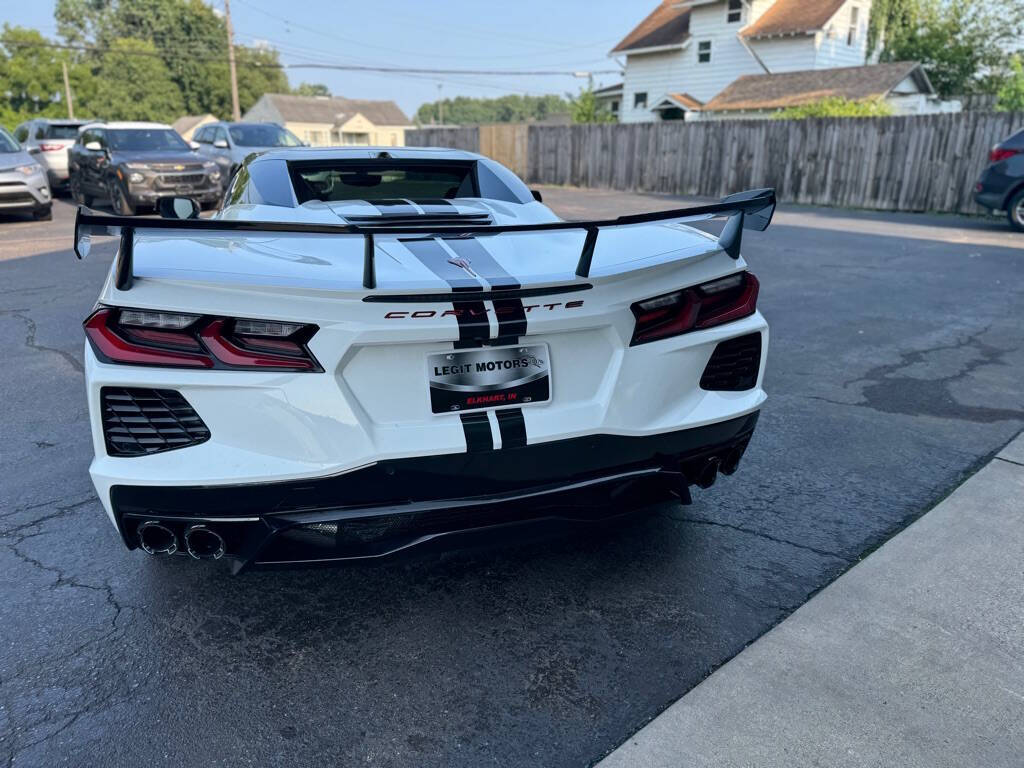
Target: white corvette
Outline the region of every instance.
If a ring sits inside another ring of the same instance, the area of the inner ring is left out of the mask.
[[[688,503],[690,485],[709,487],[718,474],[735,471],[757,421],[768,332],[756,305],[758,285],[739,253],[743,230],[767,228],[776,204],[771,189],[740,193],[715,204],[604,221],[562,222],[511,171],[480,155],[446,149],[302,149],[272,151],[247,161],[233,181],[222,209],[211,219],[197,219],[191,200],[166,198],[161,219],[134,219],[78,210],[75,251],[83,257],[92,235],[120,235],[120,247],[94,311],[86,320],[85,371],[95,454],[90,470],[99,497],[127,546],[155,554],[187,553],[197,559],[224,557],[240,568],[379,557],[429,541],[547,520],[593,523],[672,496]],[[729,216],[719,238],[686,225],[686,221]]]

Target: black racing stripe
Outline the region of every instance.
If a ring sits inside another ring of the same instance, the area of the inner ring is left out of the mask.
[[[520,336],[526,335],[527,329],[527,320],[523,302],[517,298],[511,299],[498,299],[493,301],[495,312],[498,322],[498,336],[489,343],[495,346],[518,344]]]
[[[494,289],[516,289],[520,288],[520,283],[503,268],[476,238],[449,238],[444,241],[447,246],[452,249],[459,258],[468,262],[470,268]]]
[[[365,201],[375,207],[382,216],[415,216],[419,214],[419,210],[407,200],[399,199],[382,199],[380,200]]]
[[[481,287],[481,283],[464,269],[451,261],[450,255],[439,242],[436,238],[420,238],[416,239],[402,239],[398,240],[418,259],[436,275],[447,282],[451,287],[453,291],[478,291]]]
[[[485,411],[465,413],[460,414],[464,431],[468,453],[474,453],[494,450],[494,446],[489,419]]]
[[[527,438],[524,417],[521,409],[517,408],[495,411],[502,441],[502,449],[526,447],[527,443]]]
[[[487,309],[483,301],[462,301],[454,300],[453,304],[459,329],[459,339],[455,344],[456,349],[475,347],[481,346],[488,342],[490,335],[490,324]]]

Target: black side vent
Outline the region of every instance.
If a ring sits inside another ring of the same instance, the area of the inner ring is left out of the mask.
[[[707,365],[700,381],[701,389],[712,391],[743,391],[751,389],[755,386],[760,366],[762,341],[760,333],[754,333],[728,340],[718,344]]]
[[[176,390],[104,387],[101,390],[102,421],[107,453],[112,456],[136,456],[165,451],[205,442],[210,436],[209,429],[188,403]]]

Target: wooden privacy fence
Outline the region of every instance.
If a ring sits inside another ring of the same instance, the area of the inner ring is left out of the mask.
[[[621,190],[716,197],[747,188],[776,187],[780,201],[900,211],[981,212],[972,200],[974,184],[993,145],[1024,126],[1024,114],[966,112],[912,117],[807,119],[790,121],[766,120],[555,126],[514,126],[527,131],[524,167],[519,167],[515,152],[478,129],[434,129],[406,133],[409,144],[458,147],[482,152],[511,166],[529,183],[611,188]]]

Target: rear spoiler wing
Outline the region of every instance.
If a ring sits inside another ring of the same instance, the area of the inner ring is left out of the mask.
[[[602,228],[661,222],[688,222],[728,216],[728,220],[719,238],[719,246],[733,259],[739,258],[743,229],[764,231],[771,222],[776,205],[775,189],[756,189],[730,195],[715,203],[657,212],[621,216],[615,219],[492,226],[410,226],[400,228],[345,224],[334,225],[213,219],[147,219],[101,214],[80,205],[76,214],[74,252],[79,260],[88,254],[91,236],[120,236],[121,240],[117,258],[115,285],[120,291],[130,290],[133,279],[133,253],[136,230],[171,230],[181,232],[230,231],[234,232],[327,234],[363,236],[364,241],[363,288],[376,289],[375,250],[374,237],[378,235],[498,235],[503,233],[584,230],[586,235],[576,270],[577,277],[589,277],[598,235]]]

